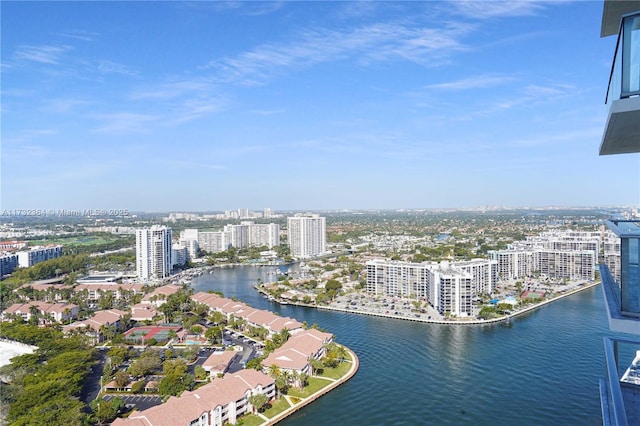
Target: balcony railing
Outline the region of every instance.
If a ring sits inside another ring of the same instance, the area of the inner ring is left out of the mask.
[[[634,14],[628,15],[622,18],[612,66],[605,104],[609,104],[613,101],[640,95],[640,12]]]
[[[621,17],[617,44],[606,98],[606,102],[609,106],[609,112],[602,140],[599,151],[600,155],[608,155],[640,152],[640,9]],[[621,2],[624,6],[639,7],[640,1]]]
[[[639,424],[640,420],[640,380],[637,380],[638,360],[640,345],[640,340],[616,339],[604,337],[606,368],[606,378],[600,380],[600,394],[603,424],[606,426],[611,425],[622,426]]]
[[[617,285],[610,285],[614,288],[611,293],[615,295],[617,307],[622,316],[640,318],[640,222],[636,220],[612,219],[606,222],[607,226],[620,238],[620,262],[621,270],[619,288]],[[605,286],[609,285],[612,280],[615,283],[608,270],[601,270],[601,277]],[[637,332],[640,334],[640,327]]]

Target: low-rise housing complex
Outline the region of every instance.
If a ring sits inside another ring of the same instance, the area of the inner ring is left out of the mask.
[[[3,321],[8,321],[12,320],[16,317],[22,317],[23,320],[28,321],[35,315],[39,317],[39,322],[44,324],[47,323],[67,321],[77,317],[79,309],[78,305],[65,303],[50,303],[42,301],[33,301],[26,303],[18,303],[14,304],[2,312],[1,316]]]
[[[111,425],[116,426],[221,426],[226,423],[235,424],[239,416],[254,411],[248,399],[251,395],[263,394],[270,400],[275,397],[275,380],[260,371],[245,369],[213,381],[194,391],[187,391],[178,397],[171,397],[163,404],[141,411],[132,413],[127,419],[116,419]]]
[[[89,335],[94,338],[96,342],[101,342],[104,336],[102,335],[103,327],[114,327],[117,331],[122,328],[122,320],[128,313],[117,309],[110,309],[95,312],[91,317],[85,320],[72,323],[63,327],[63,332],[70,333],[75,330],[84,331]]]
[[[311,374],[312,367],[310,363],[312,359],[320,360],[326,353],[326,344],[332,342],[333,338],[332,334],[313,329],[301,330],[295,333],[279,348],[268,355],[263,362],[265,372],[269,370],[274,365],[283,371]]]
[[[302,324],[294,319],[286,317],[281,317],[269,311],[253,308],[241,302],[236,301],[211,293],[199,292],[191,296],[192,301],[202,304],[207,305],[211,311],[217,311],[223,313],[228,320],[235,319],[243,319],[249,326],[265,328],[270,335],[278,333],[285,329],[294,332],[302,329]]]

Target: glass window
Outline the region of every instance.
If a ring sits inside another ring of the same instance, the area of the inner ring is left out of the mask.
[[[637,94],[640,89],[640,15],[635,15],[624,18],[623,23],[623,59],[622,82],[622,92],[628,96],[633,93]]]

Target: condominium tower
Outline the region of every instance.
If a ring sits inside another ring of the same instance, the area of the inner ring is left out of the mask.
[[[172,230],[166,226],[154,225],[149,228],[136,229],[136,270],[138,277],[143,279],[156,278],[164,278],[170,275],[172,268]]]
[[[297,215],[287,218],[288,232],[288,238],[291,256],[299,258],[308,258],[324,254],[326,251],[326,218],[315,214],[308,215]]]

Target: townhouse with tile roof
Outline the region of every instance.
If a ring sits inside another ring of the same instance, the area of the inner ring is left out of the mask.
[[[275,396],[275,380],[263,373],[255,370],[241,370],[205,385],[195,391],[187,391],[178,397],[171,397],[163,404],[141,411],[132,413],[127,419],[116,419],[111,425],[116,426],[221,426],[226,423],[235,424],[239,416],[252,412],[253,408],[249,402],[249,396],[259,394],[265,394],[271,401]]]

